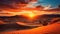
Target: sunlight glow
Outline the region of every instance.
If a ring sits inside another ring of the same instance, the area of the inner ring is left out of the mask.
[[[31,18],[35,17],[36,15],[34,12],[30,11],[26,11],[23,15],[28,17]]]

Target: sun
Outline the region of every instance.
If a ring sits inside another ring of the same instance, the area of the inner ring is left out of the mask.
[[[33,12],[29,12],[28,17],[32,18],[36,16],[35,15]]]
[[[33,18],[37,15],[33,12],[31,11],[27,11],[23,12],[24,14],[22,15],[29,17],[29,18]]]
[[[27,17],[32,18],[36,16],[33,12],[29,12],[25,14]]]

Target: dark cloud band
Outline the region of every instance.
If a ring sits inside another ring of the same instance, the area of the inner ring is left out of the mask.
[[[10,9],[18,8],[15,6],[19,6],[16,4],[24,3],[28,3],[24,1],[26,0],[0,0],[0,8],[12,8]]]

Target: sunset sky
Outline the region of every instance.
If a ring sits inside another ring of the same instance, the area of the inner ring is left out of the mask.
[[[20,2],[24,2],[23,0],[0,0],[0,10],[7,10],[7,11],[1,11],[0,14],[4,12],[5,13],[5,12],[8,12],[8,11],[15,12],[15,11],[18,12],[19,11],[20,12],[20,9],[21,9],[20,7],[22,6],[17,4],[20,4]],[[41,4],[40,5],[42,5],[42,6],[48,6],[48,5],[51,5],[52,7],[57,7],[60,4],[60,0],[38,0],[38,2],[35,5]],[[27,4],[30,7],[29,3]],[[14,15],[17,13],[14,13]],[[33,2],[32,3],[33,3]],[[33,4],[32,5],[33,5]],[[34,6],[33,6],[34,7]],[[18,8],[18,9],[17,9]],[[25,8],[26,9],[26,8]],[[14,10],[13,10],[14,9]],[[29,9],[30,10],[30,9]]]

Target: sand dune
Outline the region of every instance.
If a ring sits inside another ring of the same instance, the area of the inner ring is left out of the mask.
[[[40,27],[28,30],[24,30],[12,31],[4,32],[0,32],[0,34],[60,34],[60,22],[58,23],[53,24],[46,26]]]

